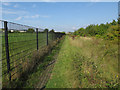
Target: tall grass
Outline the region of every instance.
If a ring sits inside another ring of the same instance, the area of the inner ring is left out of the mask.
[[[113,40],[114,41],[109,40],[97,39],[94,37],[79,37],[79,36],[74,39],[72,37],[66,36],[65,41],[64,41],[59,54],[50,79],[47,84],[47,88],[106,88],[111,87],[109,88],[114,88],[118,87],[119,84],[118,83],[119,78],[118,75],[119,75],[118,70],[118,46],[117,41]]]
[[[84,88],[85,87],[94,88],[98,87],[96,88],[114,87],[117,87],[118,85],[118,78],[119,80],[118,74],[119,76],[118,69],[118,45],[116,41],[112,41],[100,39],[93,38],[81,37],[79,39],[79,37],[74,40],[70,39],[72,47],[73,45],[75,50],[76,48],[77,50],[77,53],[75,53],[74,62],[75,62],[74,64],[76,68],[79,71],[77,71],[80,83],[80,87]],[[77,49],[78,47],[80,49]]]

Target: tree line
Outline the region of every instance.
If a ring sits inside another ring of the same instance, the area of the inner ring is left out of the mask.
[[[29,33],[32,33],[36,31],[32,28],[30,28],[26,31]],[[50,32],[54,32],[54,29],[53,29],[49,31],[49,29],[46,28],[44,31],[44,32],[48,31]]]
[[[74,35],[85,36],[96,36],[98,38],[103,38],[109,40],[107,39],[112,40],[117,39],[119,34],[118,23],[120,20],[120,19],[117,21],[114,20],[110,23],[107,22],[106,24],[102,24],[98,25],[99,24],[96,25],[92,24],[88,26],[85,28],[80,28],[73,33]]]

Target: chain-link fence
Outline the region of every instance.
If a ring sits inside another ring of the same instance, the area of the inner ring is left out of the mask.
[[[27,59],[31,58],[31,54],[35,51],[36,51],[45,46],[50,44],[55,40],[58,38],[62,37],[64,34],[65,33],[55,32],[48,32],[47,28],[46,30],[45,30],[38,28],[33,27],[19,24],[11,22],[4,21],[0,21],[2,25],[0,28],[2,30],[0,30],[2,34],[0,34],[0,37],[2,37],[2,43],[1,41],[2,49],[2,58],[0,60],[1,64],[2,62],[2,67],[0,67],[0,68],[2,71],[1,75],[0,75],[2,78],[2,82],[7,84],[9,80],[9,82],[10,82],[15,79],[17,79],[17,78],[19,74],[17,73],[21,73],[26,65],[24,62]],[[30,62],[29,59],[28,62]]]

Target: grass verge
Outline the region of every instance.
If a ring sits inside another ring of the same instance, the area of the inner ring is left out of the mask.
[[[93,37],[90,38],[86,37],[76,37],[74,40],[70,37],[66,36],[65,40],[62,46],[60,51],[55,65],[50,79],[47,84],[47,87],[45,88],[117,88],[119,84],[118,83],[119,78],[118,75],[119,75],[118,70],[118,43],[115,41],[110,41],[101,39],[97,39]]]

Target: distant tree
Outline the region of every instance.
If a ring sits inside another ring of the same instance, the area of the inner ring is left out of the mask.
[[[5,31],[4,27],[3,29],[2,27],[2,31]]]
[[[19,33],[19,31],[18,30],[14,30],[14,33]]]
[[[32,28],[30,28],[26,31],[30,33],[32,33],[36,31]]]
[[[48,32],[54,32],[54,29],[53,29]]]
[[[66,33],[64,31],[60,33]]]
[[[73,35],[74,33],[74,35],[78,35],[78,31],[74,31]],[[69,33],[71,33],[70,31]]]
[[[111,24],[112,25],[116,25],[117,23],[114,19]]]
[[[47,28],[43,31],[45,32],[49,31]]]
[[[77,34],[82,36],[84,33],[84,28],[80,28],[80,30],[79,28]]]

